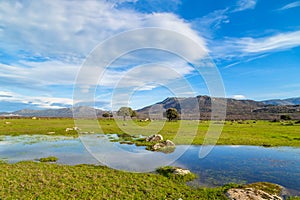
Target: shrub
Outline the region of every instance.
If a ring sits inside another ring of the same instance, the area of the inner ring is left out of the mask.
[[[59,159],[58,158],[53,156],[48,156],[50,157],[40,158],[39,161],[42,162],[55,162]]]
[[[282,120],[291,120],[292,119],[291,116],[287,115],[281,115],[280,118]]]

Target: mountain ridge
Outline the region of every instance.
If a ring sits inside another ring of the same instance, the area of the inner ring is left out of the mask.
[[[204,95],[204,96],[199,95],[195,97],[179,97],[181,98],[171,97],[167,98],[164,100],[155,104],[147,106],[138,110],[137,111],[140,117],[147,118],[159,118],[159,109],[176,108],[181,114],[181,104],[186,108],[188,104],[190,107],[184,111],[185,115],[184,119],[204,119],[206,120],[211,119],[211,109],[212,101],[214,101],[215,105],[224,106],[226,105],[226,120],[236,120],[243,119],[241,120],[252,119],[266,119],[268,120],[279,119],[281,114],[287,114],[291,115],[293,119],[300,119],[300,103],[294,105],[289,101],[289,105],[276,105],[272,104],[271,100],[267,102],[265,101],[257,101],[249,99],[238,100],[231,98],[226,98],[212,97]],[[191,107],[188,102],[192,101],[194,102],[194,107]],[[196,113],[201,116],[192,115],[192,113]],[[293,99],[300,99],[300,98],[289,98],[288,100]],[[287,101],[287,100],[281,100],[283,103]]]
[[[162,111],[171,108],[176,108],[180,114],[183,108],[184,110],[185,116],[181,115],[183,119],[211,119],[212,101],[217,105],[222,106],[226,106],[226,120],[249,119],[278,119],[283,114],[287,114],[291,115],[293,119],[300,119],[300,97],[297,97],[285,99],[274,99],[262,101],[257,101],[249,99],[237,100],[238,99],[228,98],[212,97],[204,95],[200,95],[195,97],[169,97],[160,102],[147,106],[137,110],[139,118],[146,118],[159,119],[163,118]],[[95,117],[95,112],[97,117],[102,117],[103,112],[109,112],[85,106],[79,106],[81,107],[54,109],[36,110],[24,109],[13,112],[1,112],[0,115],[3,116],[37,117],[61,117],[72,118],[74,113],[82,117],[92,118]]]

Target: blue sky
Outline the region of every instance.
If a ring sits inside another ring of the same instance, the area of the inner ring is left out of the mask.
[[[0,111],[13,111],[26,108],[35,109],[70,107],[73,103],[73,90],[77,75],[90,52],[100,43],[113,36],[132,29],[152,27],[162,28],[176,31],[200,43],[207,52],[219,71],[223,80],[226,96],[232,98],[261,100],[279,98],[300,97],[300,91],[300,1],[290,0],[232,0],[228,1],[220,0],[128,0],[96,1],[66,1],[62,0],[46,1],[11,1],[0,1]],[[95,106],[104,109],[111,109],[113,93],[120,80],[127,80],[122,84],[122,88],[130,87],[134,91],[127,102],[132,108],[139,108],[162,100],[169,96],[192,96],[210,94],[202,77],[196,74],[193,66],[173,55],[168,55],[164,52],[146,50],[125,55],[115,61],[99,82],[95,94]],[[188,92],[186,87],[181,87],[183,82],[189,82],[193,92]],[[116,45],[123,46],[129,45],[125,40]],[[134,81],[128,78],[133,76],[140,77]],[[176,95],[169,89],[176,88]]]

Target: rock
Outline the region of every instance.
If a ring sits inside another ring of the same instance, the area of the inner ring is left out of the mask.
[[[156,151],[166,146],[162,143],[157,143],[153,145],[151,149],[154,151]]]
[[[190,170],[186,169],[179,168],[175,168],[173,172],[173,174],[178,175],[186,175],[191,173]]]
[[[264,191],[258,189],[252,188],[231,188],[233,189],[229,189],[226,194],[227,196],[230,200],[282,200],[282,198],[274,194],[270,194]]]
[[[154,151],[155,151],[165,148],[175,147],[175,145],[171,140],[167,140],[159,143],[154,144],[151,149]]]
[[[11,124],[11,122],[5,122],[5,124]]]
[[[167,167],[162,167],[157,169],[156,171],[160,174],[165,176],[170,177],[171,174],[175,175],[179,175],[183,176],[187,175],[192,174],[190,170],[181,168],[179,167],[169,166],[165,166]]]
[[[66,132],[71,131],[74,129],[72,128],[66,128],[65,132],[66,130]]]
[[[77,127],[73,127],[73,130],[77,131],[81,130],[81,129]]]
[[[173,143],[171,140],[165,140],[167,141],[163,142],[164,143],[166,147],[175,147],[174,141]]]
[[[152,142],[161,141],[163,140],[163,136],[159,134],[156,134],[146,137],[146,141],[148,142]]]

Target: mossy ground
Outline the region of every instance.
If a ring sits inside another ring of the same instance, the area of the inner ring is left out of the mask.
[[[228,186],[215,188],[192,188],[188,186],[183,182],[174,180],[158,174],[148,173],[132,173],[114,170],[101,166],[85,165],[69,166],[45,163],[27,162],[21,162],[13,164],[0,163],[0,199],[181,199],[226,199],[225,192]]]

